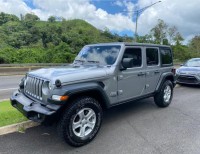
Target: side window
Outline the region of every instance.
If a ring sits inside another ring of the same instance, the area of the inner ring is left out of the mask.
[[[158,65],[159,63],[158,53],[158,49],[154,48],[146,48],[146,54],[147,66]]]
[[[161,57],[162,63],[163,65],[167,65],[172,64],[172,53],[170,49],[168,48],[161,48]]]
[[[140,67],[142,64],[142,53],[141,48],[126,48],[124,53],[123,58],[133,58],[133,67]]]

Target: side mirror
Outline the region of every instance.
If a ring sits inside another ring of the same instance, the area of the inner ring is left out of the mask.
[[[123,57],[122,62],[123,69],[125,69],[133,67],[133,58],[124,58]]]

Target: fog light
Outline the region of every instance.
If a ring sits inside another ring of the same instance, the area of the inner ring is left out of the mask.
[[[68,96],[62,96],[56,95],[52,95],[52,99],[56,101],[65,101],[70,97]]]

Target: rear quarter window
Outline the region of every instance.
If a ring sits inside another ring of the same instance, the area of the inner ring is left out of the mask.
[[[172,52],[170,48],[160,48],[161,58],[162,67],[163,66],[168,66],[173,64],[173,59]]]

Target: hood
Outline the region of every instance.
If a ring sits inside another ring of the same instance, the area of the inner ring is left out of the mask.
[[[183,66],[178,69],[178,70],[180,74],[199,74],[200,72],[200,67],[189,67]]]
[[[107,76],[108,76],[106,69],[107,69],[106,67],[94,66],[82,66],[78,67],[68,66],[62,66],[64,67],[46,68],[40,69],[29,72],[28,74],[33,76],[40,77],[44,79],[49,80],[54,84],[57,79],[58,79],[62,82],[60,83],[65,83],[67,84],[72,82],[83,81],[89,80],[87,81],[93,80],[99,78],[99,79],[104,78]]]

